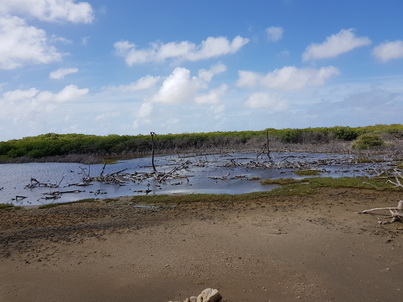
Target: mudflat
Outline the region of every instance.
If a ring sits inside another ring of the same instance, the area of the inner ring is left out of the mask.
[[[229,200],[221,202],[161,202],[157,204],[139,204],[135,197],[124,197],[114,200],[101,200],[89,203],[68,204],[47,209],[29,208],[12,211],[0,210],[0,301],[129,301],[162,302],[172,300],[182,301],[187,297],[199,294],[204,288],[217,288],[226,301],[403,301],[403,223],[380,224],[377,220],[388,221],[386,216],[358,214],[362,210],[376,207],[395,206],[402,196],[399,192],[382,192],[365,189],[325,188],[314,194],[299,196],[271,196]]]

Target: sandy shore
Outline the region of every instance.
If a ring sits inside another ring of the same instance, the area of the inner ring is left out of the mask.
[[[17,211],[0,211],[0,301],[154,301],[183,300],[187,297],[198,294],[207,287],[217,288],[227,301],[403,301],[403,223],[378,224],[378,218],[388,219],[380,216],[356,214],[364,209],[382,206],[395,206],[402,193],[352,189],[323,189],[320,193],[309,196],[274,197],[232,202],[159,204],[154,207],[137,207],[136,198],[121,198],[117,201],[67,205],[46,209],[25,209]]]

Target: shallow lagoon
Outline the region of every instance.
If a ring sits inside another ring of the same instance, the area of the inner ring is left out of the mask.
[[[319,170],[321,176],[339,177],[344,176],[370,176],[388,166],[391,162],[362,163],[358,164],[352,155],[338,154],[283,152],[285,153],[272,153],[272,162],[265,154],[258,157],[256,153],[231,153],[208,155],[185,155],[156,157],[155,162],[158,172],[170,172],[174,167],[186,166],[178,172],[179,178],[169,179],[160,183],[152,178],[141,181],[126,181],[124,185],[93,182],[89,186],[83,187],[71,184],[81,184],[83,177],[101,175],[104,164],[87,165],[76,163],[39,163],[5,164],[0,165],[0,203],[12,203],[16,205],[38,205],[56,202],[67,202],[87,198],[111,198],[130,195],[175,194],[209,193],[218,194],[238,194],[270,190],[276,186],[265,186],[260,184],[261,179],[272,179],[290,177],[299,178],[293,171],[313,169]],[[151,158],[138,158],[129,160],[123,160],[111,165],[106,165],[102,175],[106,175],[124,170],[123,174],[142,173],[152,173]],[[33,177],[39,182],[60,185],[56,188],[38,187],[31,189],[25,188],[30,182]],[[56,191],[63,192],[78,191],[73,193],[63,193],[56,199],[49,199],[49,194]],[[22,195],[27,198],[15,198]]]

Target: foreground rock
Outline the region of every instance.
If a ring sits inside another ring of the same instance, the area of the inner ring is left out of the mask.
[[[208,288],[204,290],[203,290],[199,296],[198,297],[194,296],[190,297],[191,298],[187,298],[182,302],[218,302],[222,301],[222,297],[218,291],[217,289]],[[171,302],[181,302],[179,301],[168,301]]]

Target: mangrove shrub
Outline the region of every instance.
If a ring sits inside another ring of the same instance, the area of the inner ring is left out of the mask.
[[[380,135],[372,134],[364,134],[360,136],[359,136],[357,140],[353,143],[352,148],[354,149],[365,150],[379,148],[385,145],[384,141],[378,136]]]

